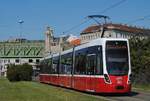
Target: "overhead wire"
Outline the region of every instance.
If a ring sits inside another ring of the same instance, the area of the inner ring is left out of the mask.
[[[85,19],[80,23],[74,26],[67,30],[63,32],[63,34],[67,33],[76,28],[77,28],[90,20],[91,19],[86,19],[88,18]]]
[[[115,3],[101,11],[100,13],[104,13],[109,10],[118,6],[126,1],[127,0],[120,0],[120,1]]]
[[[120,0],[119,2],[115,3],[101,11],[100,13],[104,13],[109,10],[118,6],[127,0]],[[77,25],[74,26],[67,30],[63,32],[63,34],[67,33],[76,28],[77,28],[90,20],[88,17],[88,20],[86,16],[86,20],[83,21]]]
[[[150,15],[146,15],[146,16],[141,17],[137,19],[130,21],[127,22],[127,24],[131,24],[135,23],[139,21],[146,20],[144,19],[150,18]]]

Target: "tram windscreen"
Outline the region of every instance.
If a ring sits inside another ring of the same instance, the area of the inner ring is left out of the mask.
[[[113,75],[124,75],[128,74],[129,67],[128,60],[128,51],[127,42],[125,41],[107,41],[106,44],[106,66],[108,73],[108,74]]]

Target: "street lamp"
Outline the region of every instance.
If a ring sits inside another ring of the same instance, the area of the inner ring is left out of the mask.
[[[19,19],[18,21],[20,29],[20,36],[19,40],[20,44],[20,54],[21,52],[21,41],[22,37],[21,39],[22,33],[22,24],[25,22],[23,20]],[[21,53],[19,56],[19,61],[21,65]]]
[[[22,24],[25,22],[23,20],[19,19],[18,24],[19,22],[20,32],[20,41],[21,41],[22,29]]]

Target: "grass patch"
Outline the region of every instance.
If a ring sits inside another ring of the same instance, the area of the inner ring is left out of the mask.
[[[133,88],[135,89],[147,91],[150,91],[150,84],[146,84],[148,85],[144,84],[143,85],[141,84],[133,84]]]
[[[82,93],[71,90],[58,87],[47,85],[39,83],[33,82],[22,82],[24,81],[18,82],[10,82],[6,79],[4,78],[0,78],[0,101],[104,101],[103,99],[97,98],[90,96],[87,95]]]

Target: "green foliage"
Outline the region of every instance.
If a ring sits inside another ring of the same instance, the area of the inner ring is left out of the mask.
[[[143,40],[139,39],[135,38],[137,39],[131,39],[130,41],[131,57],[132,72],[133,76],[133,81],[134,83],[145,84],[149,84],[150,82],[150,72],[149,74],[150,70],[150,38],[144,39]]]
[[[31,81],[32,79],[32,66],[28,64],[18,65],[17,65],[12,64],[8,66],[7,75],[7,79],[8,77],[9,81]]]

